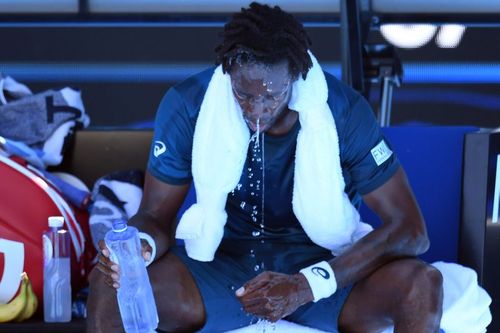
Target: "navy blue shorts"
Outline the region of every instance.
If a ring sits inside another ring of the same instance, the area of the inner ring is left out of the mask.
[[[297,273],[300,269],[322,260],[328,260],[332,258],[332,253],[312,243],[283,243],[267,240],[263,243],[259,240],[223,240],[212,262],[199,262],[188,257],[183,247],[179,246],[171,249],[189,269],[200,291],[206,310],[206,324],[200,332],[221,332],[244,327],[257,322],[258,318],[243,311],[242,307],[235,295],[235,291],[245,283],[265,270],[290,274]],[[338,317],[352,286],[339,290],[333,295],[316,303],[310,303],[302,306],[285,319],[292,322],[330,332],[338,332]]]

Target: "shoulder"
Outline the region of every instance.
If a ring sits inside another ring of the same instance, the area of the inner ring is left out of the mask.
[[[340,116],[344,115],[354,108],[357,103],[361,100],[363,100],[363,98],[360,93],[359,93],[352,88],[329,73],[325,72],[325,78],[327,83],[328,89],[328,103],[334,114],[334,116]]]
[[[328,89],[328,103],[336,124],[339,134],[342,134],[347,127],[358,127],[360,124],[376,122],[371,106],[365,98],[358,92],[329,73],[325,73]]]

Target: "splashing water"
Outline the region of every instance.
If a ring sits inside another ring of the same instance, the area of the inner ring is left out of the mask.
[[[256,325],[256,331],[261,331],[259,332],[265,333],[270,323],[273,330],[274,331],[275,331],[276,325],[273,323],[272,323],[265,319],[259,319],[255,325]]]
[[[251,136],[250,141],[250,142],[255,141],[254,148],[254,150],[259,147],[260,147],[260,142],[259,138],[260,132],[260,117],[259,119],[258,117],[256,126],[257,128],[254,134]]]

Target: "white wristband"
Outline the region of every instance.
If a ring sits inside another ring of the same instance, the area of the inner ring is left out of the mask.
[[[156,244],[153,238],[148,234],[144,232],[139,232],[139,238],[142,239],[146,240],[147,243],[151,246],[152,250],[151,254],[151,258],[145,262],[146,267],[150,265],[153,261],[156,255]]]
[[[335,275],[329,263],[325,261],[321,261],[308,267],[301,269],[300,272],[302,274],[306,277],[312,291],[315,303],[321,299],[326,298],[332,295],[336,292],[337,288],[337,284],[336,280]]]

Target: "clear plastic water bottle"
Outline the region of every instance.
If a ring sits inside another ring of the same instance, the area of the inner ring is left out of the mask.
[[[49,230],[42,235],[44,259],[44,286],[43,290],[44,298],[44,322],[69,322],[71,319],[71,296],[70,243],[70,236],[67,230],[63,230],[64,218],[60,216],[52,216],[48,218]]]
[[[137,229],[131,226],[127,226],[126,222],[122,220],[117,220],[113,222],[113,229],[107,232],[105,236],[106,245],[110,251],[111,255],[111,260],[119,265],[120,269],[120,276],[119,280],[120,286],[117,291],[118,304],[124,328],[127,333],[147,333],[154,332],[158,325],[158,315],[153,293],[143,258],[141,252],[141,247]]]

